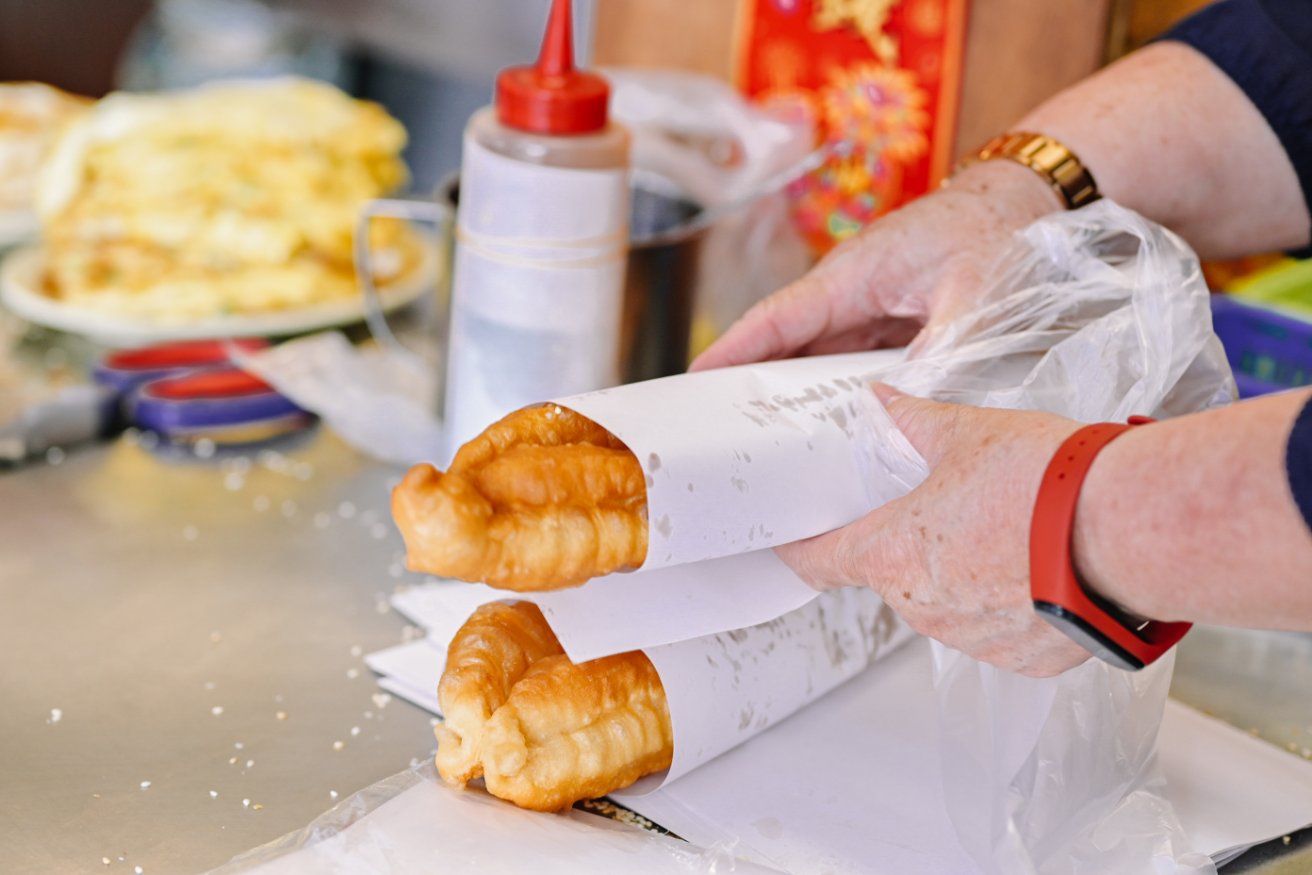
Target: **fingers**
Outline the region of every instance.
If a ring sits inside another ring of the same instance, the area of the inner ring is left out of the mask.
[[[909,253],[910,244],[887,219],[838,246],[804,276],[755,305],[716,342],[692,363],[690,371],[796,356],[800,353],[814,354],[814,345],[844,336],[840,349],[871,348],[870,341],[882,346],[886,332],[899,339],[910,335],[905,323],[890,328],[884,324],[892,317],[923,322],[927,312],[921,295],[928,287],[927,273]],[[863,332],[868,334],[865,346],[846,345],[860,341]]]
[[[776,547],[776,554],[807,584],[822,591],[849,586],[868,586],[883,596],[903,583],[922,581],[927,577],[924,557],[899,528],[908,516],[905,497],[886,504],[847,526],[822,535]]]
[[[912,521],[921,515],[917,493],[884,504],[853,523],[822,535],[778,547],[776,553],[810,586],[822,590],[848,586],[870,586],[884,596],[901,585],[925,581],[930,576],[922,538],[914,537]],[[887,384],[877,383],[871,387],[894,421],[933,470],[952,446],[964,418],[973,413],[972,409],[907,395]]]
[[[850,330],[819,338],[796,351],[799,356],[825,355],[905,346],[921,331],[922,321],[918,319],[890,317],[873,321]]]
[[[696,371],[788,357],[792,353],[830,331],[835,307],[829,299],[830,289],[821,269],[817,269],[754,305],[717,340],[691,363],[689,370]]]

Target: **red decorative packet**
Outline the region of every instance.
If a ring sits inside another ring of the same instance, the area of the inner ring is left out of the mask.
[[[835,145],[835,156],[791,187],[795,218],[807,241],[821,253],[874,219],[938,185],[950,168],[961,79],[968,0],[744,0],[738,46],[738,85],[749,97],[781,114],[813,120],[821,141]]]

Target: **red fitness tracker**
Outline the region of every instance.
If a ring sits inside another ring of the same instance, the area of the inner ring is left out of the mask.
[[[1103,423],[1082,427],[1064,442],[1050,462],[1038,491],[1030,536],[1031,593],[1035,610],[1057,629],[1102,660],[1125,670],[1139,670],[1158,659],[1181,639],[1191,627],[1190,623],[1169,623],[1146,620],[1129,614],[1080,584],[1071,560],[1075,513],[1081,486],[1095,457],[1111,441],[1133,427],[1154,421],[1148,417],[1134,416],[1125,424]]]

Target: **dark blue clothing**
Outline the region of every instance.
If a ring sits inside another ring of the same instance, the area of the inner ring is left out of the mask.
[[[1286,452],[1286,469],[1294,500],[1309,527],[1312,528],[1312,400],[1309,400],[1297,418],[1288,440]]]
[[[1312,215],[1312,0],[1221,0],[1180,23],[1162,38],[1187,43],[1210,59],[1245,92],[1275,133],[1293,165],[1306,203]],[[1300,412],[1289,437],[1286,452],[1286,468],[1293,498],[1308,525],[1312,529],[1312,400]],[[1312,256],[1311,247],[1295,254],[1304,257]],[[1228,119],[1216,119],[1218,124],[1230,123]]]
[[[1188,44],[1209,58],[1244,91],[1272,128],[1292,162],[1305,199],[1312,214],[1312,0],[1222,0],[1189,17],[1162,37]],[[1303,256],[1312,255],[1311,248],[1295,254]],[[1217,118],[1216,124],[1228,124],[1232,120]]]

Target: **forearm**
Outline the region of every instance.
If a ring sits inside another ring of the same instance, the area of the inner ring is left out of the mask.
[[[1145,617],[1270,628],[1312,628],[1312,534],[1292,498],[1285,468],[1286,444],[1294,420],[1312,395],[1306,391],[1273,396],[1130,430],[1102,451],[1085,481],[1077,511],[1074,551],[1077,568],[1090,586],[1130,610]]]
[[[1092,171],[1101,193],[1178,232],[1204,257],[1226,257],[1307,245],[1310,233],[1309,215],[1294,168],[1271,127],[1242,91],[1205,57],[1186,45],[1166,42],[1142,49],[1050,99],[1013,126],[1017,130],[1032,130],[1052,136],[1069,147]]]

